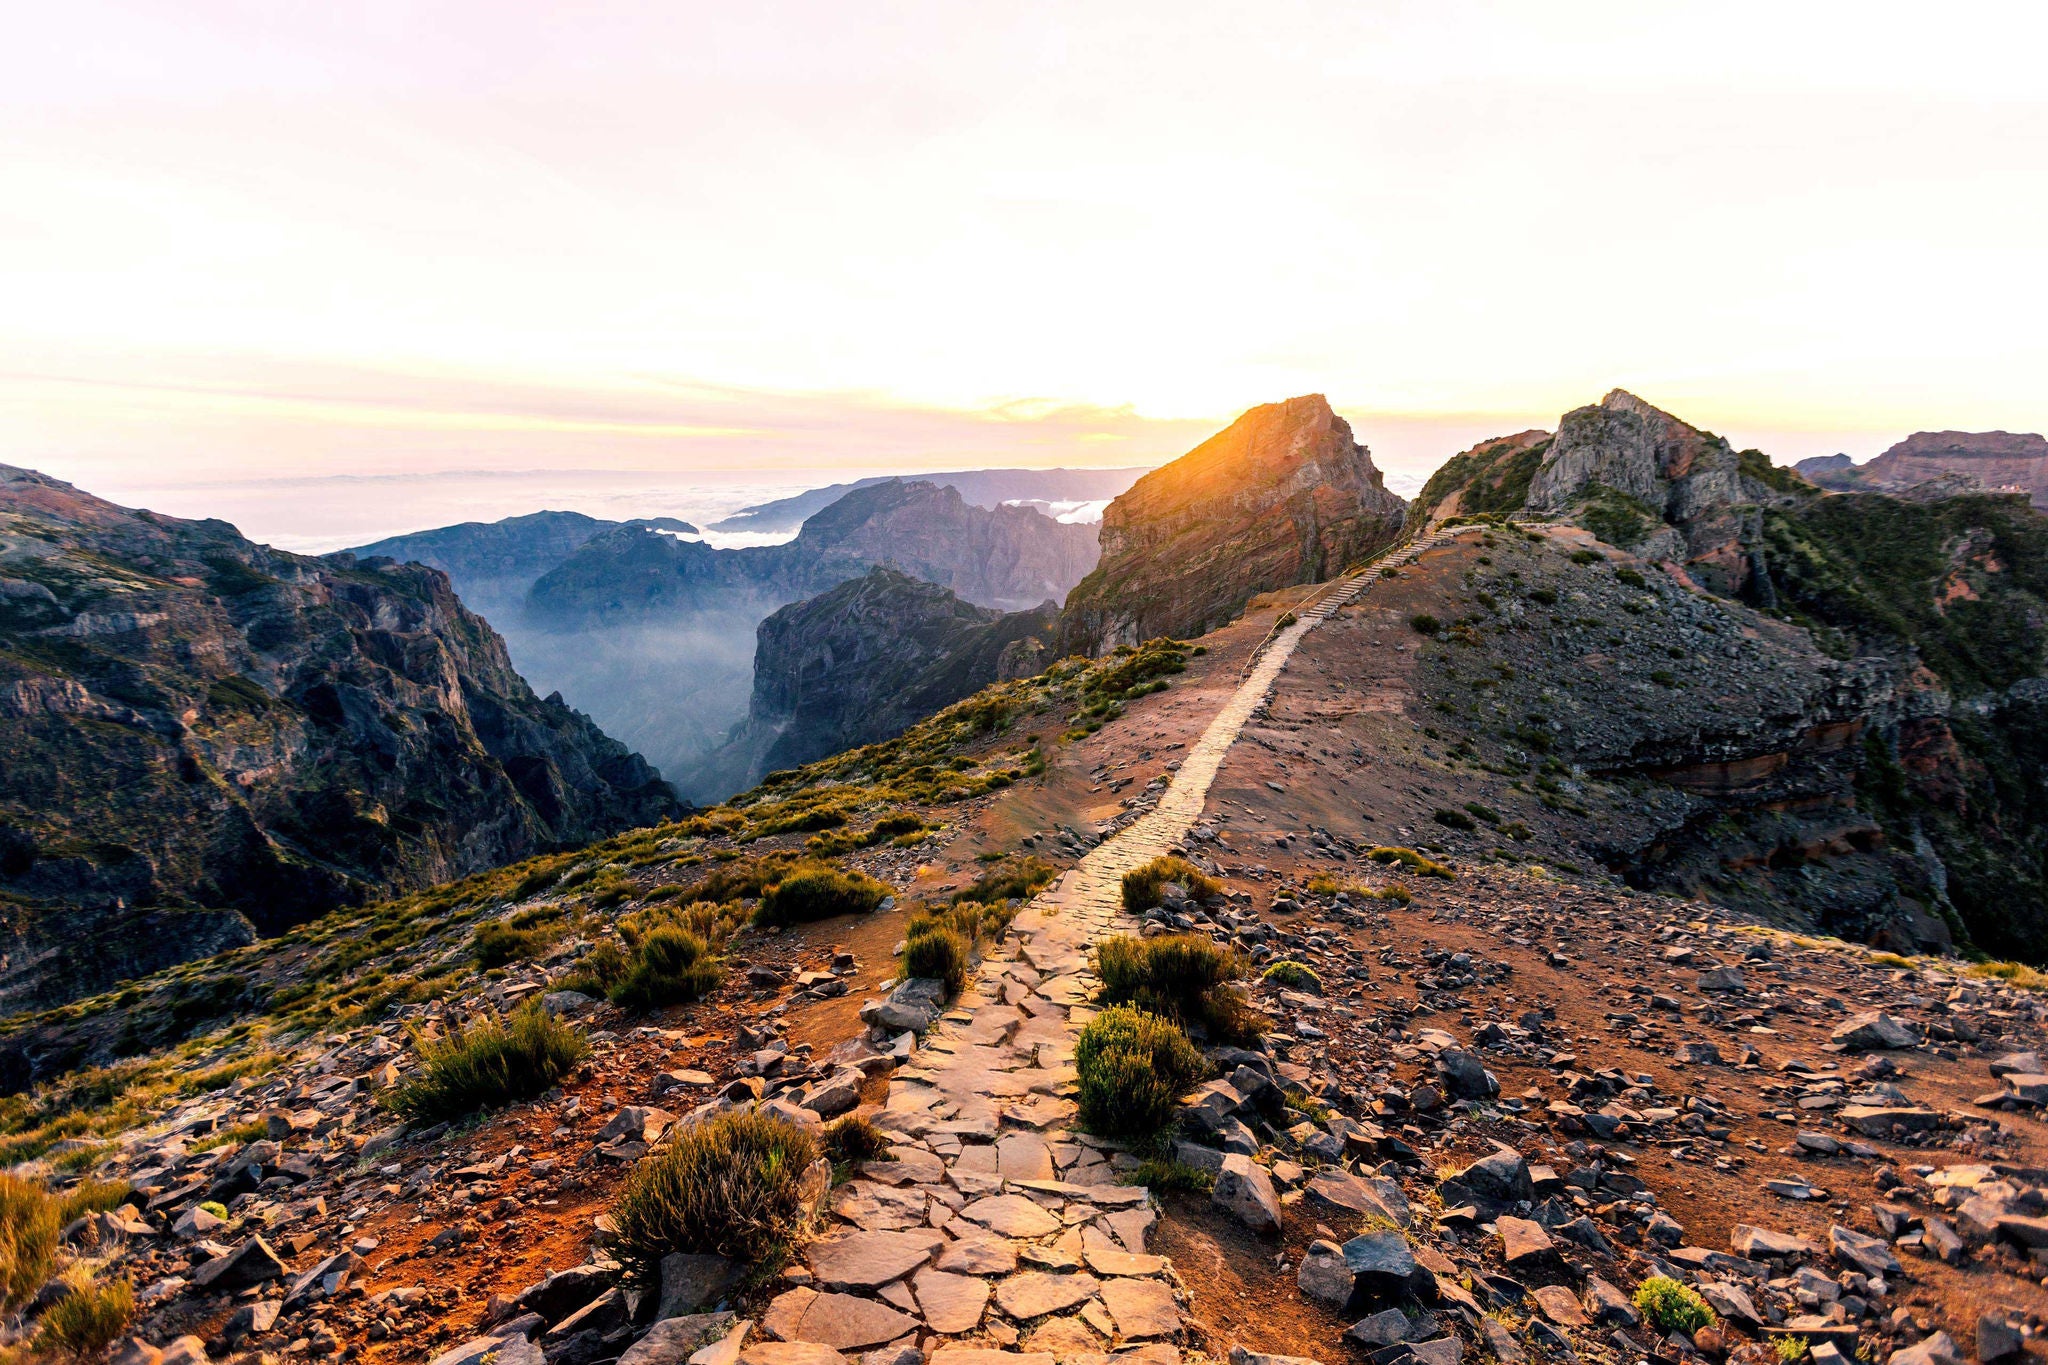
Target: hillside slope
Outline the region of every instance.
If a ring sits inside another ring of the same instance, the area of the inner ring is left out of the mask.
[[[288,555],[247,541],[225,523],[184,521],[117,507],[30,471],[0,467],[0,858],[9,941],[0,1001],[59,1002],[135,973],[300,923],[333,906],[435,882],[663,817],[677,806],[656,771],[558,700],[537,698],[513,670],[500,640],[456,599],[445,576],[431,570]],[[81,934],[102,945],[94,955],[72,952]],[[221,913],[165,916],[163,907],[197,907]]]

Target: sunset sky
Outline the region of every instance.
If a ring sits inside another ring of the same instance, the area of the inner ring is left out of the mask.
[[[1784,459],[1841,449],[1864,457],[1914,428],[2048,430],[2048,9],[2030,4],[1258,3],[456,3],[66,2],[15,10],[0,65],[0,459],[181,512],[251,481],[541,470],[764,484],[898,468],[1157,462],[1254,403],[1322,390],[1392,470],[1414,477],[1479,435],[1541,423],[1618,385]]]

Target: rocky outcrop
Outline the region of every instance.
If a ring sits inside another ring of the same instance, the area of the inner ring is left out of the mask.
[[[0,879],[7,943],[0,1008],[71,998],[135,970],[183,959],[392,889],[425,885],[663,818],[679,807],[658,773],[556,697],[539,699],[513,669],[500,639],[456,598],[445,574],[415,565],[291,555],[249,542],[223,521],[186,521],[118,507],[28,470],[0,468],[0,791]],[[212,906],[170,933],[165,907]],[[102,949],[88,956],[71,951],[82,938]]]
[[[1700,430],[1622,390],[1614,390],[1598,404],[1566,413],[1529,485],[1526,508],[1537,515],[1574,518],[1604,539],[1652,560],[1677,564],[1705,586],[1729,596],[1744,591],[1757,598],[1764,568],[1759,559],[1762,508],[1797,500],[1813,492],[1798,476],[1774,466],[1760,451],[1737,452],[1724,438]]]
[[[1102,469],[1034,469],[1002,468],[915,475],[917,481],[956,489],[970,505],[993,509],[1008,503],[1071,511],[1080,520],[1093,521],[1097,517],[1084,515],[1090,504],[1105,503],[1125,490],[1147,470],[1142,466]],[[892,481],[889,477],[874,477],[812,489],[799,494],[748,507],[712,525],[712,531],[771,533],[795,531],[808,518],[857,489]]]
[[[445,572],[467,605],[491,617],[520,603],[535,581],[566,560],[598,534],[623,527],[637,527],[677,536],[696,536],[695,526],[672,518],[644,518],[622,522],[601,519],[570,511],[544,511],[487,523],[471,522],[388,538],[350,551],[359,558],[386,557],[402,562],[419,563]]]
[[[1816,484],[1837,491],[1869,491],[1902,493],[1920,489],[1952,495],[1972,490],[1957,479],[1973,481],[1984,490],[2023,492],[2037,508],[2048,509],[2048,438],[2030,433],[1941,431],[1915,433],[1859,467],[1846,454],[1802,460],[1796,467],[1799,473]]]
[[[1145,476],[1106,508],[1101,529],[1101,564],[1068,596],[1062,634],[1069,648],[1094,652],[1155,637],[1197,635],[1233,620],[1256,593],[1328,578],[1395,540],[1403,523],[1405,503],[1387,489],[1369,454],[1320,394],[1252,409],[1197,449]]]
[[[1051,601],[1032,611],[1004,613],[965,602],[952,592],[890,568],[878,567],[819,596],[784,607],[760,623],[750,713],[713,761],[720,782],[736,789],[755,783],[768,771],[792,767],[850,748],[891,738],[915,723],[993,682],[1038,673],[1048,661],[1059,613]]]

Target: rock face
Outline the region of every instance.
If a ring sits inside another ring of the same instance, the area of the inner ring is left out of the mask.
[[[24,904],[7,916],[10,941],[0,996],[7,1009],[62,1001],[144,971],[205,954],[393,889],[426,885],[663,818],[679,807],[657,772],[557,698],[539,699],[513,669],[500,638],[458,601],[445,575],[423,567],[291,555],[249,542],[222,521],[186,521],[118,507],[31,471],[0,466],[0,767],[0,888]],[[83,935],[100,946],[91,956],[68,951]]]
[[[1095,652],[1160,636],[1191,637],[1233,620],[1256,593],[1323,580],[1393,541],[1403,524],[1405,503],[1387,489],[1369,454],[1319,394],[1252,409],[1197,449],[1145,476],[1106,508],[1101,529],[1102,563],[1068,596],[1063,631],[1068,648]]]
[[[2034,507],[2048,510],[2048,438],[2029,433],[1941,431],[1915,433],[1859,467],[1844,454],[1801,461],[1796,468],[1800,474],[1820,486],[1840,491],[1871,491],[1903,493],[1961,476],[1988,490],[2025,492]]]
[[[384,557],[443,570],[467,605],[490,617],[520,602],[535,581],[570,557],[598,534],[616,529],[637,527],[678,536],[694,536],[697,530],[689,523],[665,517],[616,522],[567,511],[545,511],[488,523],[471,522],[383,540],[351,550],[358,558]]]
[[[1750,587],[1763,571],[1757,548],[1762,538],[1761,508],[1812,494],[1797,476],[1775,467],[1759,451],[1736,452],[1725,439],[1700,430],[1626,392],[1615,389],[1598,404],[1566,413],[1528,487],[1527,508],[1549,517],[1570,514],[1602,538],[1651,560],[1676,562],[1705,585],[1728,596]]]
[[[760,624],[749,715],[713,763],[731,767],[719,780],[736,788],[752,785],[767,771],[795,766],[846,749],[891,738],[921,719],[1001,679],[1029,676],[1043,670],[1057,631],[1058,611],[1050,601],[1034,611],[1005,613],[972,605],[946,589],[879,566],[815,598],[783,607]]]

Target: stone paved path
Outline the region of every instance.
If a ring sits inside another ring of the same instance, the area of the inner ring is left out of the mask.
[[[1147,1189],[1118,1183],[1114,1148],[1074,1129],[1072,1049],[1098,984],[1089,967],[1090,948],[1103,936],[1138,931],[1121,906],[1122,874],[1176,848],[1202,813],[1211,783],[1246,722],[1259,710],[1302,636],[1375,583],[1380,563],[1405,563],[1444,538],[1438,532],[1332,583],[1265,641],[1152,810],[1098,846],[1023,910],[973,980],[894,1077],[879,1124],[897,1137],[894,1162],[874,1162],[833,1193],[831,1227],[811,1249],[813,1284],[779,1296],[761,1324],[768,1335],[853,1353],[934,1336],[934,1365],[996,1365],[986,1353],[1048,1365],[1117,1360],[1136,1365],[1177,1363],[1185,1293],[1166,1259],[1147,1253],[1147,1236],[1157,1218]],[[789,1348],[758,1348],[760,1365],[797,1365]]]

